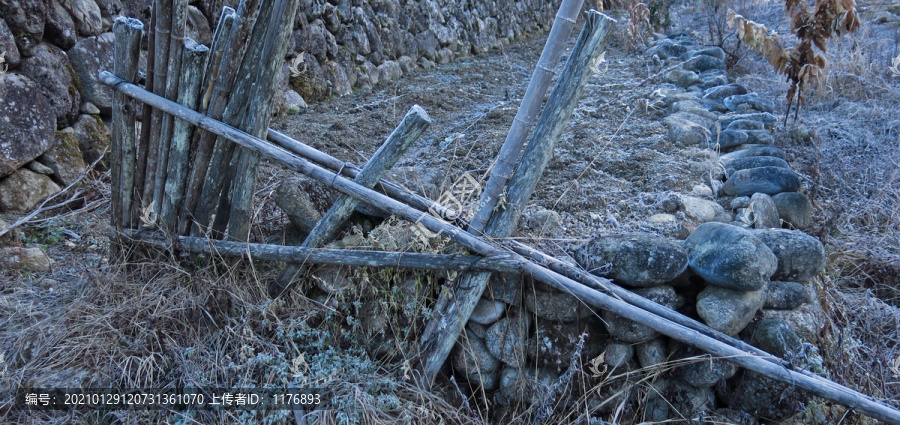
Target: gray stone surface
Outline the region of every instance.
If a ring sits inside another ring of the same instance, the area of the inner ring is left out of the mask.
[[[56,133],[56,140],[52,148],[43,153],[37,160],[53,170],[53,175],[52,179],[57,183],[64,186],[73,182],[79,178],[84,172],[87,165],[84,160],[79,144],[74,132],[70,127]]]
[[[597,237],[589,242],[576,253],[575,257],[579,264],[587,270],[596,274],[610,277],[625,285],[642,287],[655,286],[673,279],[683,272],[687,265],[687,255],[678,242],[654,234],[644,233],[629,233]],[[612,264],[607,273],[599,273],[599,270],[605,270],[607,264]]]
[[[737,372],[738,368],[735,364],[727,360],[720,358],[715,358],[709,354],[703,353],[696,349],[688,349],[688,356],[701,358],[679,368],[680,375],[686,382],[695,387],[707,387],[715,385],[722,380],[730,378]]]
[[[788,169],[780,167],[760,167],[748,169],[740,170],[729,176],[723,187],[723,193],[730,196],[749,196],[758,192],[773,195],[784,192],[797,192],[800,188],[800,180],[796,173]]]
[[[731,84],[723,85],[707,89],[704,93],[703,98],[707,99],[722,100],[727,97],[734,95],[746,94],[747,90],[744,86],[734,83]]]
[[[753,112],[751,113],[742,113],[723,116],[719,118],[719,123],[722,128],[727,128],[733,122],[739,120],[748,120],[761,122],[766,126],[774,125],[779,120],[776,116],[770,113],[762,112]]]
[[[1,0],[0,5],[0,15],[7,25],[10,31],[14,36],[19,53],[24,57],[32,56],[34,50],[41,42],[45,25],[46,5],[45,0]]]
[[[484,386],[485,390],[497,389],[497,380],[496,373],[500,370],[501,362],[489,352],[485,343],[482,339],[470,335],[455,346],[452,356],[452,365],[454,370],[464,375],[470,381]]]
[[[742,290],[757,290],[762,288],[777,268],[777,258],[767,246],[750,231],[724,223],[705,223],[698,227],[683,243],[687,253],[690,267],[698,275],[711,284],[726,288]]]
[[[27,77],[13,73],[0,74],[0,96],[3,100],[0,104],[0,136],[0,178],[9,174],[38,156],[52,145],[56,128],[56,117],[44,96],[40,95],[40,87]]]
[[[734,95],[723,99],[724,104],[732,111],[737,111],[749,108],[761,112],[774,112],[774,102],[770,100],[753,95],[748,94],[746,95]]]
[[[565,293],[559,293],[528,289],[525,294],[525,304],[526,308],[537,316],[547,320],[565,322],[569,322],[592,315],[592,311],[589,307],[572,295]]]
[[[634,356],[634,345],[630,343],[625,343],[610,341],[605,350],[604,351],[606,364],[613,368],[620,368],[626,365],[626,363]]]
[[[789,165],[784,159],[772,156],[749,156],[728,160],[724,162],[720,161],[724,166],[726,173],[729,176],[740,170],[763,167],[779,167],[787,169],[791,169]]]
[[[281,183],[275,191],[274,200],[277,206],[288,215],[289,220],[304,234],[308,234],[338,196],[334,192],[325,188],[309,178],[302,176],[296,176],[288,179]]]
[[[685,302],[684,297],[677,293],[672,285],[661,285],[653,287],[633,289],[633,292],[656,303],[667,307],[671,309],[675,310],[683,306]],[[669,280],[674,280],[677,276]]]
[[[750,343],[755,346],[773,355],[786,359],[800,349],[801,341],[799,337],[788,322],[782,319],[764,319],[753,326]]]
[[[698,55],[688,60],[682,65],[685,70],[694,71],[699,73],[709,70],[725,70],[726,66],[724,60],[712,56],[704,55]]]
[[[516,367],[524,367],[526,341],[529,325],[529,320],[528,315],[520,315],[502,318],[488,328],[485,337],[485,343],[490,354],[508,365]]]
[[[771,281],[767,286],[767,293],[766,302],[763,308],[770,309],[775,309],[790,310],[812,301],[812,297],[807,287],[803,284],[795,282]]]
[[[688,195],[680,195],[681,204],[686,216],[691,219],[701,223],[716,221],[726,222],[730,220],[724,208],[716,202],[710,200]]]
[[[47,12],[44,30],[44,40],[49,42],[65,50],[71,48],[77,41],[77,33],[74,22],[69,13],[62,5],[62,0],[49,0],[46,4]]]
[[[712,328],[729,335],[736,335],[752,321],[757,311],[765,304],[766,294],[764,289],[753,291],[745,291],[722,288],[714,286],[709,286],[699,293],[696,307],[698,315],[702,318],[704,322]]]
[[[807,229],[811,223],[812,207],[808,199],[805,194],[794,192],[784,192],[776,195],[772,197],[775,203],[781,218],[795,228],[802,230]]]
[[[25,213],[31,210],[45,199],[61,190],[47,175],[38,174],[24,168],[20,168],[15,172],[5,177],[0,180],[0,213]]]
[[[523,288],[521,284],[523,275],[515,273],[493,273],[489,283],[482,295],[484,298],[502,301],[507,304],[514,305],[519,305],[521,301],[523,293]]]
[[[757,156],[771,156],[785,159],[785,152],[779,148],[770,146],[762,146],[760,147],[755,147],[745,148],[722,155],[718,160],[721,162],[727,167],[731,161],[742,158]]]
[[[668,359],[668,353],[666,345],[666,340],[662,337],[658,337],[636,345],[635,348],[635,353],[639,363],[642,368],[649,368],[663,364]]]
[[[808,395],[796,387],[770,379],[749,371],[741,371],[739,375],[731,382],[724,392],[719,394],[730,407],[750,413],[755,417],[766,421],[775,422],[795,414],[802,410],[809,399]]]
[[[16,40],[6,23],[3,19],[0,19],[0,52],[5,52],[4,60],[9,69],[14,69],[20,62],[21,56],[16,45]]]
[[[484,325],[488,325],[497,321],[502,315],[507,305],[501,301],[495,301],[483,298],[481,298],[475,307],[469,319],[469,321]]]
[[[62,3],[71,16],[79,35],[83,37],[95,36],[99,34],[104,30],[101,10],[94,0],[67,0]]]
[[[722,149],[727,149],[746,143],[748,139],[747,133],[739,130],[728,129],[720,132],[716,136],[715,134],[710,142],[712,144],[718,143]]]
[[[10,270],[19,270],[29,272],[40,273],[50,271],[53,262],[47,254],[37,247],[26,248],[18,247],[5,247],[0,249],[0,267]]]
[[[696,145],[707,140],[709,136],[709,130],[704,126],[695,122],[684,119],[676,119],[669,116],[664,122],[668,129],[667,135],[670,142],[685,145]]]
[[[725,53],[723,49],[717,46],[713,46],[698,50],[692,53],[692,56],[696,56],[703,55],[711,56],[720,60],[725,61]]]
[[[774,280],[780,280],[796,282],[805,282],[820,272],[825,269],[826,255],[823,244],[817,239],[799,230],[777,229],[758,230],[755,235],[772,250],[778,260],[778,265],[775,273],[770,277]]]
[[[744,130],[748,136],[747,144],[769,145],[773,145],[775,141],[774,137],[770,131],[765,129],[761,130]]]
[[[85,161],[90,164],[101,158],[99,157],[109,150],[111,139],[111,133],[109,129],[99,116],[82,114],[71,127],[78,142]],[[104,158],[98,165],[99,169],[104,170],[109,166]]]
[[[575,346],[581,334],[586,334],[584,346],[581,355],[581,359],[592,359],[602,352],[609,338],[604,326],[599,319],[591,317],[577,322],[562,323],[540,320],[536,321],[534,335],[528,338],[526,352],[528,358],[540,367],[554,368],[558,372],[563,372],[571,364]]]
[[[760,130],[764,129],[764,124],[760,121],[748,119],[739,119],[731,122],[725,127],[726,129],[737,130]]]
[[[751,201],[749,208],[753,213],[753,227],[756,229],[781,228],[781,223],[780,218],[775,204],[771,197],[762,193],[756,193],[751,197]]]
[[[602,310],[601,315],[610,335],[620,341],[630,343],[637,343],[647,341],[657,336],[659,334],[651,328],[634,322],[616,315],[606,310]]]
[[[67,54],[57,47],[47,43],[42,43],[34,49],[31,57],[23,58],[18,70],[40,86],[40,91],[48,101],[49,106],[56,116],[57,128],[63,128],[72,124],[78,116],[81,103],[81,96],[70,70]],[[29,98],[27,105],[31,105],[34,101]]]
[[[71,49],[67,52],[74,72],[80,82],[80,89],[85,101],[91,102],[100,109],[101,113],[107,115],[111,114],[111,109],[113,93],[112,89],[99,82],[98,75],[101,70],[113,70],[114,38],[113,33],[103,33],[103,34],[82,39]]]

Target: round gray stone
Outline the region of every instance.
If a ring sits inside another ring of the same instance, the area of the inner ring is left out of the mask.
[[[736,172],[730,176],[723,186],[723,193],[730,196],[749,196],[758,192],[773,195],[784,192],[797,192],[800,188],[800,180],[796,173],[788,169],[777,167],[759,167],[757,168],[745,169]]]
[[[683,64],[683,68],[690,71],[694,71],[698,73],[709,70],[723,70],[727,68],[724,60],[714,57],[706,55],[699,55],[690,59]]]
[[[721,223],[703,223],[683,243],[688,256],[690,268],[698,275],[711,284],[726,288],[745,290],[757,290],[763,287],[777,267],[777,258],[766,245],[749,231],[732,225]]]
[[[687,364],[679,369],[681,376],[686,382],[695,387],[707,387],[715,385],[722,380],[730,378],[735,375],[738,369],[735,364],[727,360],[719,358],[715,358],[708,354],[702,353],[695,349],[692,349],[687,351],[690,357],[698,356],[700,359]]]
[[[601,274],[610,277],[626,285],[642,287],[655,286],[673,279],[683,272],[687,265],[687,255],[678,242],[654,234],[628,233],[600,237],[591,241],[575,254],[576,261],[587,270],[593,273],[611,264],[608,272]]]
[[[770,309],[792,310],[804,304],[812,301],[812,298],[807,287],[800,283],[794,282],[772,281],[767,285],[767,293],[766,302],[763,308]]]
[[[452,366],[456,371],[465,375],[471,380],[471,376],[476,376],[481,373],[489,373],[497,371],[502,363],[490,353],[484,341],[470,334],[467,338],[459,343],[455,346],[452,358]]]
[[[764,319],[754,326],[751,339],[751,344],[769,353],[782,358],[787,359],[790,354],[797,352],[802,342],[790,324],[786,321],[782,319]]]
[[[764,129],[764,124],[759,121],[747,119],[739,119],[733,121],[727,125],[726,129],[733,130],[760,130]]]
[[[604,358],[607,365],[613,368],[618,368],[623,366],[634,356],[634,344],[615,342],[611,341],[604,350],[605,356]]]
[[[0,104],[0,150],[0,178],[10,174],[48,149],[55,140],[56,122],[56,115],[41,95],[39,86],[29,78],[15,73],[0,74],[0,96],[3,100]]]
[[[781,221],[775,204],[771,197],[762,193],[756,193],[751,198],[751,202],[748,209],[753,211],[753,227],[756,229],[781,228]]]
[[[525,301],[526,308],[537,316],[541,318],[553,321],[566,322],[571,322],[592,315],[593,313],[592,309],[572,295],[565,293],[554,293],[538,290],[530,290],[526,292]]]
[[[765,290],[747,291],[734,290],[713,286],[709,286],[699,293],[696,307],[698,315],[712,328],[729,335],[736,335],[750,323],[759,309],[763,307],[766,299]]]
[[[733,95],[746,94],[747,90],[744,86],[734,83],[731,84],[723,85],[707,89],[704,93],[703,98],[707,99],[720,100]]]
[[[648,368],[660,365],[666,362],[668,355],[665,339],[661,337],[658,337],[636,345],[635,350],[639,365],[644,368]]]
[[[725,154],[719,157],[719,161],[726,165],[731,161],[742,158],[760,156],[771,156],[783,159],[786,157],[785,152],[779,148],[768,146],[755,146],[753,147],[748,147]]]
[[[646,341],[655,337],[659,334],[651,328],[637,323],[625,318],[619,316],[606,310],[602,310],[601,315],[609,333],[613,337],[621,341],[631,343],[637,343]]]
[[[506,304],[501,301],[496,301],[484,298],[481,298],[473,310],[468,320],[483,325],[488,325],[494,323],[503,315],[506,305]]]
[[[757,237],[770,248],[777,258],[778,262],[776,272],[770,277],[774,280],[780,280],[796,282],[805,282],[823,270],[826,264],[826,255],[823,244],[817,239],[799,230],[777,229],[769,229],[765,230],[759,230],[755,233]]]
[[[508,317],[501,319],[489,327],[486,333],[485,342],[488,350],[490,354],[507,364],[519,367],[524,366],[525,342],[528,326],[527,314],[517,317]]]
[[[810,201],[804,194],[795,192],[787,192],[777,194],[772,197],[781,218],[792,226],[798,229],[803,230],[807,229],[811,223],[812,207]]]
[[[772,156],[749,156],[745,157],[733,158],[722,162],[721,158],[720,161],[725,166],[726,174],[728,176],[732,175],[738,171],[747,169],[763,167],[779,167],[787,169],[791,169],[789,165],[784,159]]]

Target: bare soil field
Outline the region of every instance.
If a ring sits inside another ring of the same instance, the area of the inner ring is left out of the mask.
[[[339,298],[300,290],[272,302],[264,290],[282,266],[268,263],[235,263],[162,253],[121,265],[111,255],[107,236],[109,177],[98,171],[82,184],[75,208],[44,213],[21,228],[26,243],[42,247],[55,262],[52,272],[39,275],[0,269],[0,422],[40,424],[251,423],[295,424],[294,412],[217,411],[183,412],[156,411],[22,412],[12,406],[17,386],[162,388],[175,387],[265,387],[292,380],[334,389],[334,410],[319,412],[319,423],[513,423],[532,419],[518,410],[495,406],[480,397],[466,400],[456,383],[445,378],[429,393],[410,383],[409,351],[420,335],[441,284],[453,277],[446,274],[365,269],[348,272],[354,288]],[[897,26],[874,21],[884,4],[863,4],[864,28],[832,45],[828,84],[812,95],[797,119],[777,126],[775,144],[785,150],[815,208],[812,234],[826,245],[830,259],[826,271],[815,279],[820,304],[829,319],[820,336],[829,378],[900,408],[900,291],[900,85],[900,77],[890,74],[891,59],[898,55]],[[691,230],[679,225],[652,225],[646,218],[665,210],[665,201],[675,193],[690,193],[716,166],[716,155],[701,148],[677,146],[668,141],[655,89],[666,69],[619,35],[615,36],[584,94],[525,213],[517,239],[556,255],[566,255],[596,234],[642,231],[683,238]],[[318,103],[296,115],[277,118],[272,127],[343,160],[360,165],[372,155],[412,105],[421,105],[435,122],[394,168],[398,182],[436,199],[466,172],[483,183],[506,135],[546,37],[538,36],[496,51],[417,71],[377,88]],[[718,41],[715,29],[696,16],[718,16],[704,3],[672,7],[673,29],[687,30],[735,55],[728,76],[776,103],[776,114],[785,112],[785,85],[759,56],[728,38]],[[292,237],[287,218],[274,203],[276,187],[291,173],[268,162],[261,167],[251,241],[262,242]],[[809,405],[816,413],[790,423],[875,423],[821,401]],[[778,30],[786,29],[776,4],[745,2],[738,12]],[[367,226],[352,229],[343,241],[354,246],[386,247],[397,222],[386,230],[371,232]],[[547,423],[608,423],[571,409],[554,413]],[[396,247],[426,251],[452,251],[448,241],[418,248],[405,241]],[[546,232],[544,209],[559,213],[560,225]],[[591,386],[588,364],[574,380]]]

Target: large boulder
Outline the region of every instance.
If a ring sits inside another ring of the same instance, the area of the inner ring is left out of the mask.
[[[17,67],[20,62],[21,57],[17,47],[15,38],[4,20],[0,18],[0,52],[5,53],[4,58],[5,67],[6,66],[11,69]]]
[[[81,103],[81,96],[77,87],[77,83],[73,77],[66,53],[57,47],[47,43],[41,43],[34,51],[33,56],[25,58],[21,61],[19,72],[27,76],[40,86],[40,91],[50,100],[49,105],[56,116],[57,128],[63,128],[72,124],[78,116]]]
[[[78,42],[68,53],[72,66],[80,84],[84,100],[93,104],[99,108],[102,114],[110,115],[113,96],[112,89],[101,83],[98,76],[100,70],[113,70],[114,37],[112,33],[103,33],[103,34],[86,38]]]
[[[0,0],[0,15],[14,36],[19,53],[25,57],[31,56],[34,50],[41,42],[45,25],[46,5],[45,0]]]
[[[595,274],[611,277],[621,283],[632,286],[645,287],[655,286],[673,279],[682,273],[687,266],[687,255],[678,242],[654,234],[634,233],[603,236],[592,240],[576,253],[575,258],[582,267]],[[604,270],[608,264],[608,270]]]
[[[62,4],[70,14],[77,30],[79,34],[84,37],[96,36],[104,30],[101,9],[94,0],[65,0]]]
[[[0,74],[0,107],[0,158],[0,177],[6,176],[38,156],[52,145],[56,128],[56,117],[44,96],[40,94],[39,86],[27,77],[13,73]]]
[[[774,280],[779,280],[797,282],[805,282],[823,270],[826,264],[826,255],[823,244],[817,239],[799,230],[777,229],[758,230],[755,235],[772,250],[778,261],[777,269],[771,277]]]
[[[752,321],[757,311],[762,308],[766,300],[766,293],[764,289],[753,291],[745,291],[722,288],[714,286],[709,286],[699,293],[696,309],[699,316],[712,328],[729,335],[736,335]]]
[[[11,213],[23,213],[28,212],[44,200],[62,189],[47,176],[22,168],[0,180],[0,212]]]
[[[777,260],[771,249],[749,231],[733,225],[713,222],[701,224],[683,243],[688,256],[689,265],[694,272],[712,285],[739,290],[757,290],[762,288],[776,270]]]
[[[74,22],[69,13],[63,6],[61,0],[49,0],[47,3],[47,12],[44,39],[65,50],[74,46],[77,41],[77,33]]]

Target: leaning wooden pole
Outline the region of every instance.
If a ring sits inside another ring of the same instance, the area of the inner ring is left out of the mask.
[[[516,221],[523,207],[528,200],[553,151],[556,142],[569,119],[592,72],[594,63],[604,48],[610,28],[615,21],[600,13],[592,10],[588,14],[584,27],[570,56],[552,92],[523,159],[516,172],[512,187],[519,189],[506,195],[509,207],[497,213],[495,218],[485,230],[485,234],[491,237],[509,237],[515,229]],[[430,384],[445,362],[480,298],[490,279],[490,273],[482,272],[461,275],[454,286],[455,290],[443,292],[434,308],[434,313],[420,339],[419,350],[422,356],[420,366],[426,382]]]
[[[703,334],[583,285],[567,277],[527,260],[519,255],[511,255],[512,259],[523,261],[523,272],[548,285],[571,294],[595,308],[604,309],[630,320],[643,324],[669,337],[704,350],[767,377],[796,386],[811,393],[846,406],[879,420],[900,425],[900,411],[863,394],[820,377],[805,375],[772,363]],[[431,231],[440,233],[476,253],[486,256],[510,255],[509,251],[429,214],[424,213],[374,190],[365,187],[303,159],[265,141],[156,95],[104,71],[99,76],[102,82],[129,96],[255,151],[294,171],[302,173],[361,201],[383,209],[401,218],[418,223]]]
[[[414,253],[362,250],[313,248],[213,240],[205,238],[179,236],[174,238],[160,233],[125,229],[118,233],[113,229],[110,235],[114,238],[123,238],[129,242],[146,244],[161,249],[175,248],[179,251],[225,257],[238,257],[250,260],[274,261],[301,264],[319,264],[384,268],[402,268],[428,270],[484,270],[498,272],[521,272],[522,262],[503,256],[488,257],[471,255]]]
[[[584,0],[563,0],[559,8],[546,43],[504,143],[491,170],[489,178],[475,214],[469,224],[469,231],[478,234],[484,230],[498,202],[513,171],[529,131],[537,116],[545,94],[549,87],[561,53],[565,48],[565,44],[574,26]]]
[[[136,119],[132,101],[121,93],[117,93],[113,100],[112,142],[111,181],[111,215],[112,225],[119,229],[132,227],[130,211],[131,207],[134,182],[136,142],[135,125]],[[136,81],[140,55],[140,44],[143,26],[140,20],[120,17],[115,20],[112,28],[115,39],[114,62],[114,74],[126,81]]]
[[[191,142],[195,128],[183,120],[175,119],[173,125],[172,135],[167,164],[167,176],[165,182],[159,217],[161,229],[170,234],[177,234],[179,215],[182,207],[186,181],[190,164]],[[198,44],[192,39],[186,38],[182,50],[181,72],[179,84],[178,103],[192,109],[197,109],[199,102],[200,91],[202,79],[206,66],[207,56],[209,49],[205,46]]]
[[[142,108],[141,131],[136,159],[135,178],[133,195],[133,199],[139,200],[143,198],[143,191],[146,169],[146,159],[149,151],[151,122],[153,109],[146,106]],[[158,13],[157,6],[157,2],[153,0],[151,8],[151,17],[148,28],[148,47],[145,89],[152,91],[154,81],[155,51],[156,39],[155,32],[156,20]],[[133,211],[131,216],[135,217],[135,212]]]
[[[429,127],[432,121],[426,112],[419,105],[414,105],[408,112],[400,124],[392,133],[366,164],[353,181],[368,188],[373,187],[422,133]],[[319,220],[301,246],[309,248],[316,248],[326,243],[335,236],[337,232],[349,217],[359,203],[356,198],[346,195],[341,195],[323,217]],[[289,264],[269,287],[268,292],[272,298],[279,296],[288,289],[290,285],[302,271],[301,267]]]

